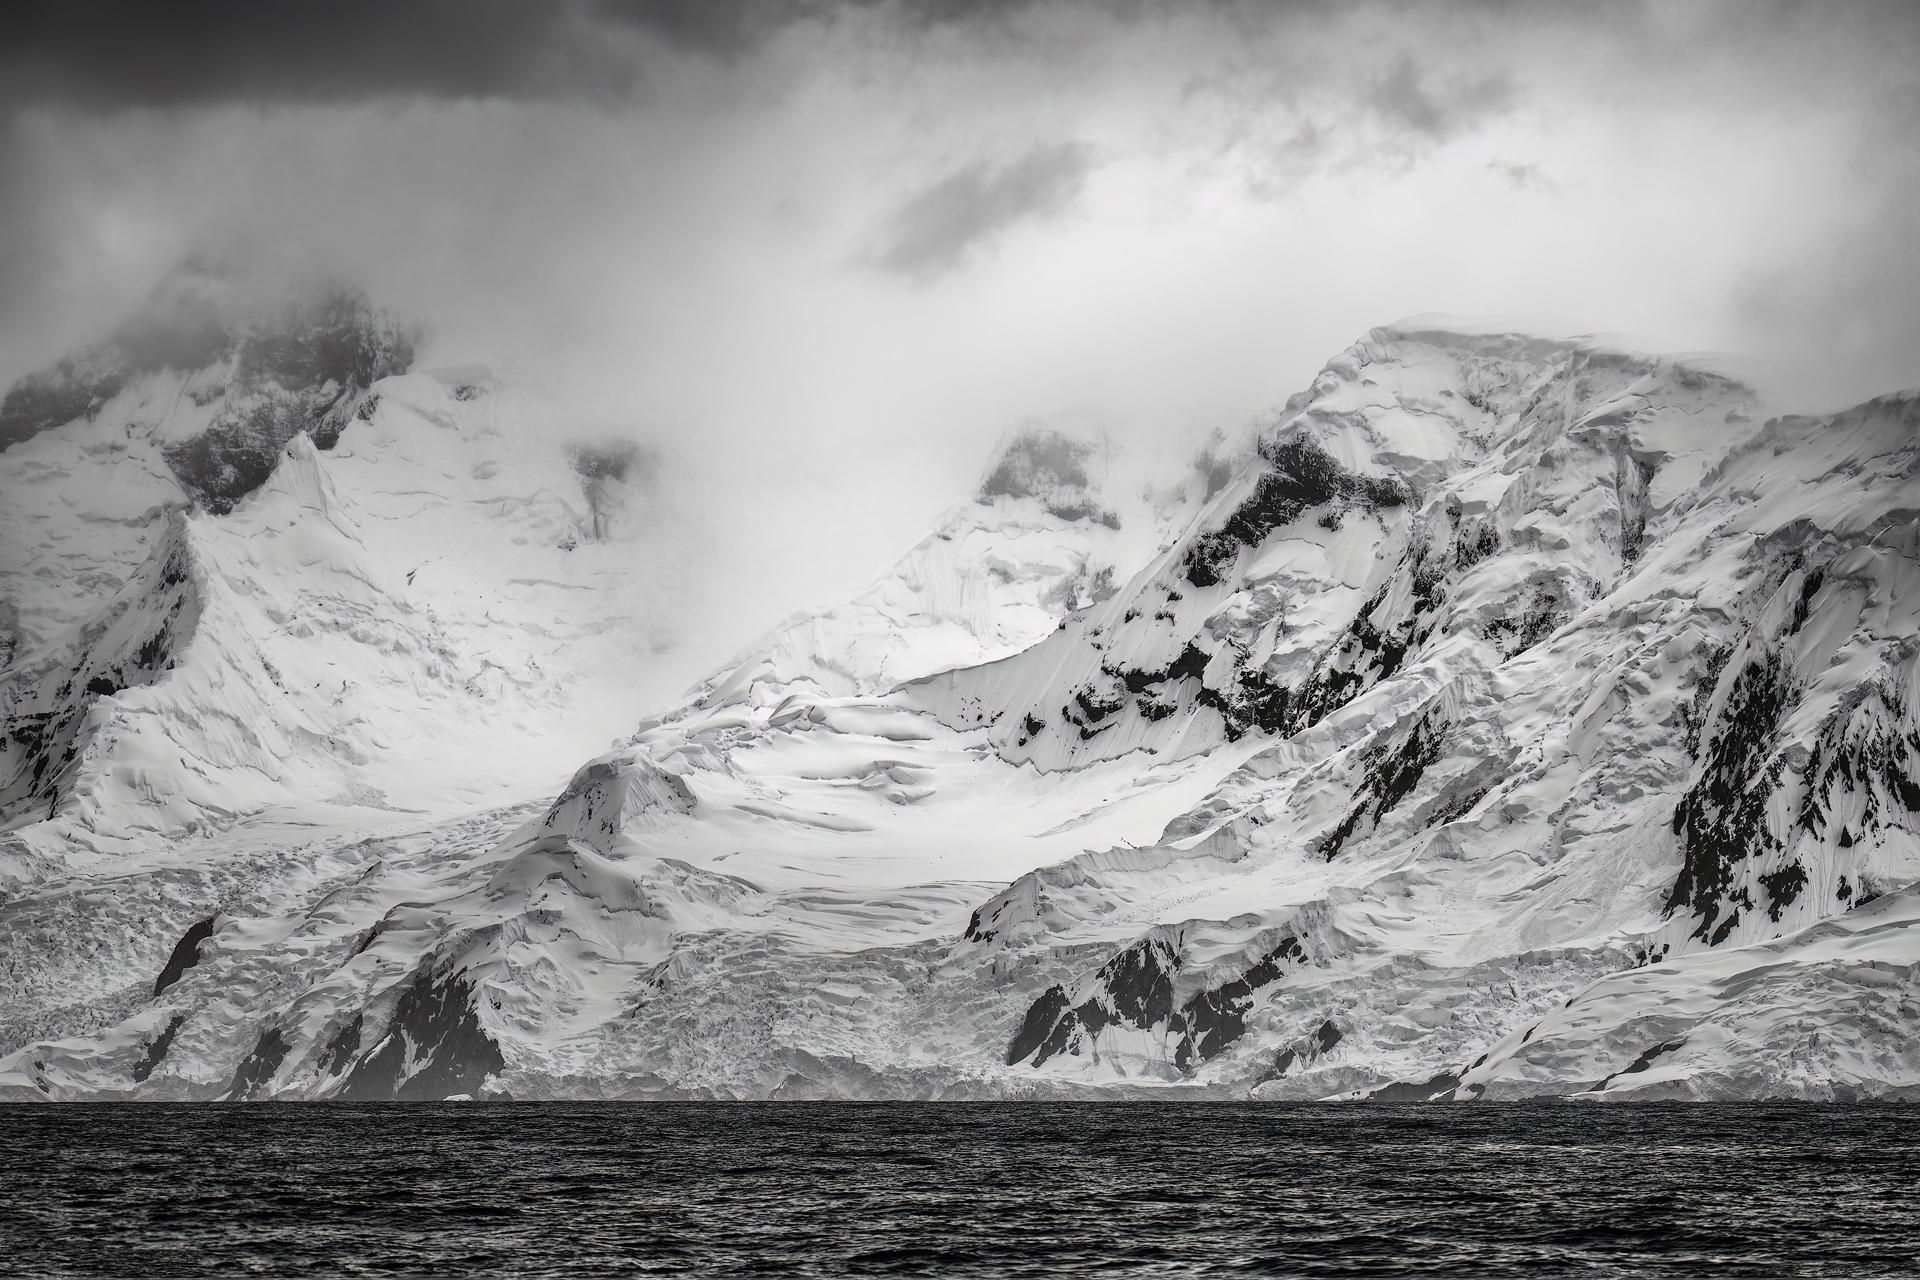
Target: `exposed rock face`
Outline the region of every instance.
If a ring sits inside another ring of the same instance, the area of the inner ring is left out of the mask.
[[[71,791],[107,702],[128,692],[150,686],[167,674],[196,630],[204,605],[192,538],[183,516],[170,515],[150,554],[106,608],[89,621],[75,650],[43,652],[0,672],[4,717],[0,722],[0,812],[54,812]]]
[[[168,1022],[165,1027],[147,1046],[145,1054],[133,1067],[132,1078],[135,1084],[144,1083],[164,1060],[171,1045],[185,1019],[185,1015],[175,1015]]]
[[[1890,888],[1881,869],[1887,847],[1902,848],[1920,820],[1920,718],[1914,693],[1920,648],[1897,604],[1913,538],[1910,526],[1903,537],[1852,547],[1812,544],[1813,565],[1805,541],[1780,548],[1779,580],[1744,633],[1702,676],[1695,766],[1672,820],[1684,859],[1666,905],[1675,922],[1662,938],[1659,955],[1676,947],[1771,935],[1786,920],[1812,921]],[[1811,894],[1825,901],[1799,907]]]
[[[1100,446],[1047,428],[1014,437],[974,494],[858,600],[792,620],[580,769],[552,800],[487,812],[307,819],[295,848],[267,805],[210,823],[200,769],[239,795],[248,761],[277,805],[312,788],[317,748],[267,731],[292,716],[364,758],[336,775],[361,787],[400,771],[395,719],[327,711],[286,676],[290,619],[338,617],[383,687],[406,686],[423,716],[478,701],[435,701],[459,657],[437,612],[402,611],[342,484],[358,431],[392,430],[406,402],[455,429],[467,400],[395,377],[331,454],[295,436],[263,485],[226,517],[183,517],[186,578],[171,586],[158,542],[85,644],[35,650],[12,767],[15,885],[0,906],[0,1090],[19,1097],[792,1097],[1095,1096],[1120,1088],[1276,1098],[1906,1096],[1920,1089],[1920,891],[1920,396],[1890,396],[1825,419],[1765,418],[1744,387],[1682,363],[1527,337],[1377,330],[1337,357],[1284,411],[1146,486],[1115,483]],[[280,538],[307,540],[275,570],[306,592],[270,626],[248,608],[275,581],[243,558]],[[260,694],[247,739],[203,732],[216,683]],[[164,795],[190,795],[211,834],[190,859],[163,842]],[[92,829],[118,831],[111,892],[61,860]],[[218,940],[176,967],[183,931],[218,914]],[[180,751],[134,752],[127,705]],[[516,614],[491,604],[480,636],[504,645]],[[178,597],[167,645],[138,660]],[[573,508],[543,547],[592,523]]]
[[[677,814],[692,814],[695,800],[682,778],[663,771],[643,757],[629,756],[620,759],[596,760],[580,770],[557,799],[541,824],[548,830],[584,844],[604,855],[612,852],[617,839],[641,815],[654,810]]]
[[[1031,1007],[1007,1054],[1009,1063],[1044,1064],[1048,1058],[1064,1053],[1098,1058],[1103,1032],[1113,1031],[1106,1040],[1129,1039],[1139,1032],[1163,1045],[1150,1055],[1186,1074],[1223,1050],[1245,1032],[1245,1016],[1256,992],[1279,980],[1288,964],[1305,960],[1297,939],[1285,937],[1235,976],[1215,980],[1176,1004],[1176,981],[1184,959],[1178,937],[1151,937],[1131,946],[1101,967],[1074,1001],[1060,985],[1050,988]]]
[[[167,446],[165,459],[186,490],[216,514],[224,514],[268,479],[283,445],[303,432],[321,449],[331,449],[372,385],[382,378],[407,372],[412,362],[414,338],[400,323],[373,310],[362,294],[335,293],[239,330],[226,357],[225,387],[215,383],[195,390],[196,401],[220,405],[205,430]]]
[[[593,541],[606,541],[617,525],[626,518],[632,505],[645,495],[658,468],[658,459],[635,443],[616,440],[572,447],[570,455],[589,512],[583,533]]]
[[[384,1037],[356,1061],[335,1096],[345,1099],[437,1100],[457,1096],[479,1096],[488,1080],[505,1066],[498,1046],[479,1021],[474,1010],[475,992],[463,977],[455,973],[438,979],[424,972],[403,992]],[[340,1058],[351,1056],[352,1048],[341,1042]]]
[[[307,433],[321,449],[331,448],[374,381],[410,369],[416,337],[403,323],[374,309],[357,291],[336,290],[262,314],[244,314],[233,305],[231,283],[201,267],[189,266],[160,285],[142,313],[107,341],[18,382],[0,402],[0,450],[76,420],[95,417],[111,402],[160,377],[175,381],[174,395],[201,409],[196,426],[167,440],[162,453],[184,490],[215,514],[224,514],[267,479],[281,448],[297,434]]]
[[[0,398],[0,451],[95,412],[137,379],[169,370],[185,374],[216,366],[229,357],[235,340],[233,316],[225,298],[226,285],[216,270],[192,260],[157,286],[139,313],[104,342],[64,358],[51,367],[21,379]]]
[[[199,963],[201,948],[213,935],[218,917],[210,917],[197,923],[182,935],[153,986],[153,996],[158,997],[181,978],[187,970]]]
[[[269,1093],[275,1076],[286,1059],[291,1047],[277,1028],[269,1028],[262,1032],[254,1047],[241,1064],[225,1096],[227,1101],[248,1101],[257,1099]]]
[[[445,811],[480,798],[530,798],[546,781],[502,787],[479,778],[562,778],[654,701],[622,658],[672,647],[675,627],[653,607],[663,575],[642,544],[657,532],[645,511],[632,511],[591,548],[565,549],[592,517],[563,441],[513,425],[541,412],[476,368],[403,375],[385,373],[405,361],[405,333],[355,298],[335,298],[236,328],[219,368],[141,374],[92,419],[63,423],[0,453],[0,833],[50,821],[77,825],[47,840],[0,835],[0,880],[66,860],[71,840],[93,851],[225,830],[249,815],[286,804]],[[232,475],[176,474],[181,449],[214,459],[235,405],[267,406],[273,421],[246,430]],[[218,394],[194,400],[216,374]]]
[[[1117,528],[1121,517],[1101,506],[1096,495],[1099,486],[1094,474],[1100,462],[1100,445],[1095,440],[1079,437],[1057,427],[1030,425],[1012,433],[980,488],[979,500],[987,505],[998,499],[1034,499],[1050,514],[1068,522],[1089,519]]]

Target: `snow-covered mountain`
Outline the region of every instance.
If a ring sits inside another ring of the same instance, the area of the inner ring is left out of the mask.
[[[628,731],[643,709],[630,672],[672,636],[670,621],[649,611],[671,569],[646,550],[647,460],[632,446],[530,429],[540,413],[478,367],[411,373],[408,330],[352,293],[236,315],[219,276],[196,271],[170,277],[132,332],[197,334],[197,342],[118,339],[17,386],[5,401],[10,424],[57,386],[93,392],[70,422],[39,418],[0,457],[0,592],[7,634],[0,641],[0,883],[42,866],[73,867],[220,830],[273,807],[449,813],[557,786],[581,755]],[[48,415],[83,405],[77,390]]]
[[[1745,387],[1702,369],[1589,344],[1399,328],[1373,331],[1236,446],[1219,440],[1181,473],[1136,474],[1099,443],[1046,427],[1013,435],[970,497],[861,598],[789,621],[581,768],[553,799],[525,802],[527,743],[560,741],[587,702],[564,702],[636,637],[590,540],[579,487],[529,490],[537,466],[591,475],[558,450],[487,469],[524,439],[472,416],[505,391],[413,373],[370,381],[328,450],[313,431],[278,442],[271,474],[223,513],[180,479],[113,544],[55,536],[107,521],[73,494],[160,487],[169,429],[133,426],[163,370],[0,454],[8,493],[43,477],[42,577],[106,575],[64,597],[18,572],[5,586],[42,618],[8,668],[7,888],[0,910],[0,1090],[17,1097],[1029,1096],[1178,1089],[1248,1097],[1848,1096],[1920,1094],[1920,395],[1893,395],[1828,418],[1766,417]],[[376,531],[417,526],[403,561]]]

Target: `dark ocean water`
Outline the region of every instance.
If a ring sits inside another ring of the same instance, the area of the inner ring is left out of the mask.
[[[362,1274],[1215,1275],[1920,1275],[1920,1109],[1803,1106],[1370,1106],[992,1104],[500,1105],[45,1106],[0,1108],[0,1271],[9,1274]]]

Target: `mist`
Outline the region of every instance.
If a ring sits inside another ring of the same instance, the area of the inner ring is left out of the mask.
[[[1783,409],[1826,410],[1920,382],[1920,16],[1908,6],[1719,3],[1616,6],[991,4],[421,6],[396,27],[377,6],[341,4],[328,24],[221,5],[189,6],[206,24],[158,49],[131,9],[99,8],[104,25],[27,21],[0,61],[0,378],[8,381],[111,329],[188,253],[212,254],[266,280],[326,275],[427,326],[423,365],[486,362],[554,407],[535,428],[568,439],[630,438],[657,454],[666,512],[654,553],[688,562],[686,679],[791,610],[854,594],[977,484],[994,441],[1015,422],[1065,413],[1096,421],[1120,441],[1193,441],[1281,402],[1366,329],[1421,312],[1552,334],[1610,332],[1662,350],[1719,352]]]

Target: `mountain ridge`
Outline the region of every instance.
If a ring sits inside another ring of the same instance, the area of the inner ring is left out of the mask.
[[[1095,446],[1043,425],[1007,440],[977,492],[855,602],[792,618],[580,770],[554,801],[423,823],[388,814],[385,835],[320,828],[299,857],[262,854],[243,821],[213,837],[229,853],[193,869],[135,852],[137,892],[177,898],[175,933],[118,942],[119,995],[63,1015],[39,996],[1,1030],[0,1086],[12,1096],[1131,1096],[1143,1089],[1260,1097],[1913,1096],[1913,896],[1920,869],[1920,501],[1920,395],[1899,392],[1826,417],[1766,418],[1747,387],[1687,364],[1577,341],[1385,328],[1369,331],[1239,446],[1217,445],[1141,490],[1092,466]],[[42,860],[0,908],[13,922],[65,919],[85,883]],[[22,992],[89,966],[42,923],[8,967]],[[151,976],[189,928],[213,919],[195,964],[159,993]],[[296,443],[270,483],[345,464]],[[1778,990],[1800,974],[1799,994],[1768,1006],[1741,993]],[[1802,1024],[1825,1026],[1830,1052],[1809,1054]]]

